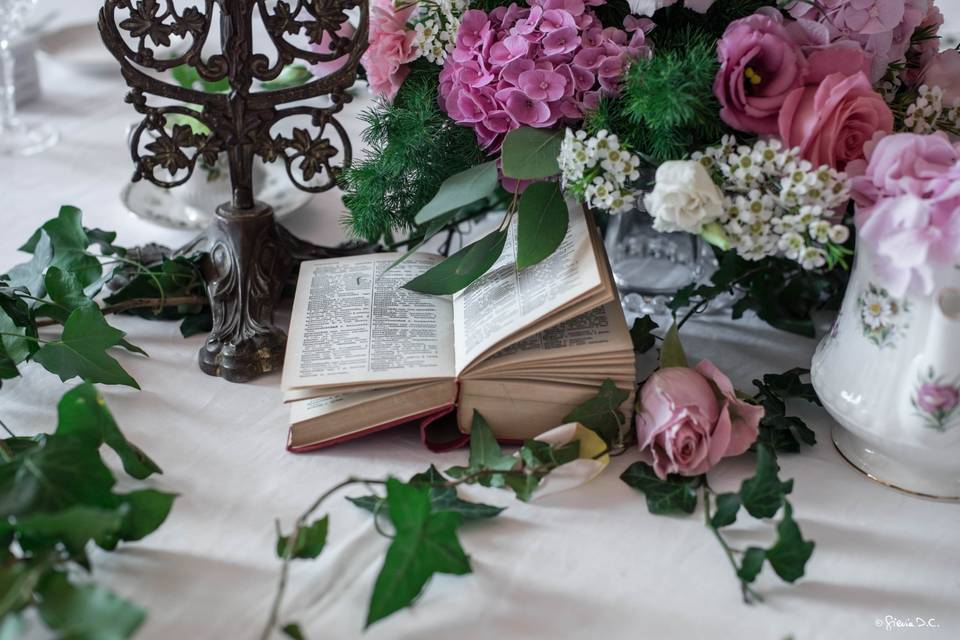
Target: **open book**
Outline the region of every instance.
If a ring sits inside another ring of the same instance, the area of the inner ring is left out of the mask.
[[[607,377],[632,394],[622,408],[628,416],[636,381],[632,344],[596,229],[579,206],[571,203],[568,233],[557,251],[541,263],[518,272],[516,265],[515,225],[510,229],[502,256],[484,276],[453,296],[431,296],[406,290],[401,286],[441,261],[442,257],[418,252],[392,268],[401,254],[386,253],[302,263],[294,304],[282,381],[284,400],[291,403],[290,451],[308,450],[409,421],[434,417],[457,409],[459,432],[468,434],[474,408],[486,417],[500,440],[523,440],[559,425],[573,408],[594,396]]]

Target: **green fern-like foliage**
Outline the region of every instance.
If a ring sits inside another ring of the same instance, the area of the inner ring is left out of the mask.
[[[456,125],[439,107],[437,95],[439,67],[418,60],[391,105],[381,104],[365,111],[361,117],[367,126],[363,134],[368,150],[366,156],[345,172],[342,181],[344,203],[349,210],[346,223],[356,236],[375,242],[390,234],[392,230],[412,229],[414,216],[436,193],[441,183],[449,177],[483,160],[484,154],[478,146],[472,130]]]
[[[717,143],[724,134],[733,133],[719,118],[720,106],[713,93],[713,83],[719,68],[716,51],[716,43],[730,22],[753,13],[762,6],[775,6],[772,0],[718,0],[705,15],[675,5],[657,12],[653,19],[657,25],[648,37],[653,42],[654,54],[650,60],[638,60],[628,68],[619,97],[605,97],[588,119],[587,126],[590,131],[608,129],[654,164],[686,156],[694,151]]]

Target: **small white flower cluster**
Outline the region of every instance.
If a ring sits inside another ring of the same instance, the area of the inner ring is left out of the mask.
[[[918,134],[928,134],[940,129],[943,124],[956,128],[960,128],[960,101],[950,105],[944,104],[944,91],[938,86],[930,87],[923,84],[918,90],[918,98],[907,107],[904,125],[908,131]]]
[[[432,63],[442,66],[448,56],[455,47],[456,35],[460,27],[460,17],[467,6],[467,0],[422,0],[419,4],[418,11],[416,15],[415,34],[413,43],[422,56]]]
[[[621,147],[617,136],[602,129],[591,137],[583,130],[575,132],[567,128],[558,159],[561,170],[561,183],[564,189],[578,197],[584,199],[588,206],[614,214],[628,211],[636,206],[636,193],[628,185],[639,178],[640,157]]]
[[[806,270],[819,269],[828,263],[830,247],[844,244],[849,239],[850,229],[837,221],[850,198],[850,186],[846,175],[825,165],[818,168],[800,157],[798,149],[784,150],[780,140],[758,141],[753,146],[737,145],[732,135],[724,138],[722,145],[694,154],[693,159],[699,161],[711,174],[723,193],[724,214],[719,220],[733,248],[747,260],[759,260],[769,256],[780,255],[797,262]]]

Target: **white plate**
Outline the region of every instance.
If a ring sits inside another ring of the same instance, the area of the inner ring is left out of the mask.
[[[130,212],[144,220],[166,227],[176,229],[199,230],[204,229],[213,218],[214,211],[202,211],[188,205],[177,198],[171,190],[161,188],[144,179],[138,182],[127,184],[121,192],[121,201]],[[271,205],[277,218],[281,218],[297,211],[309,202],[314,194],[302,191],[291,185],[283,163],[265,164],[266,176],[264,186],[256,195],[257,199]]]
[[[57,62],[78,72],[89,75],[102,75],[119,74],[120,65],[107,50],[100,36],[96,23],[86,23],[68,26],[52,32],[42,34],[39,38],[38,49]]]

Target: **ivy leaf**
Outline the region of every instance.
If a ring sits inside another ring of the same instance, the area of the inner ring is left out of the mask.
[[[505,478],[505,483],[507,487],[514,491],[516,498],[527,503],[532,497],[534,492],[541,482],[541,477],[531,473],[521,475],[512,475]]]
[[[42,598],[38,606],[43,621],[62,638],[73,640],[123,640],[131,637],[144,621],[147,612],[132,603],[95,584],[78,586],[71,583],[65,573],[55,572],[45,578],[38,588]]]
[[[759,445],[757,451],[757,464],[754,476],[743,480],[739,493],[742,504],[750,515],[757,518],[769,518],[774,516],[785,501],[785,496],[791,492],[793,484],[792,480],[781,482],[777,476],[779,469],[774,455],[766,445]]]
[[[642,317],[636,318],[630,330],[630,334],[633,345],[634,351],[641,354],[645,353],[651,349],[656,343],[656,337],[652,332],[660,326],[654,321],[649,314]]]
[[[45,275],[44,281],[47,293],[52,301],[68,313],[81,306],[94,304],[93,300],[85,295],[83,287],[74,273],[66,272],[55,266],[51,266]]]
[[[187,338],[196,335],[212,332],[213,324],[212,314],[208,306],[204,310],[199,313],[185,316],[179,327],[182,337]]]
[[[462,575],[471,572],[470,562],[461,547],[455,532],[462,520],[458,514],[448,512],[432,513],[428,488],[403,483],[391,477],[387,482],[388,512],[395,529],[395,536],[387,552],[383,566],[377,578],[369,607],[366,627],[411,604],[418,597],[426,583],[435,572]]]
[[[35,549],[39,547],[51,547],[59,541],[74,555],[80,555],[89,541],[101,539],[114,534],[120,529],[124,518],[124,510],[106,509],[81,505],[76,505],[66,509],[50,513],[41,513],[17,519],[15,529],[21,544],[26,549]]]
[[[306,637],[300,628],[298,624],[294,623],[290,623],[281,628],[281,630],[285,635],[293,640],[306,640]]]
[[[48,221],[40,228],[49,235],[53,248],[53,260],[52,265],[75,274],[81,284],[85,287],[97,281],[102,273],[102,266],[97,258],[87,253],[87,248],[91,243],[82,224],[82,214],[79,208],[69,206],[62,206],[57,217]]]
[[[477,201],[488,197],[496,190],[498,183],[498,172],[495,160],[471,167],[446,179],[441,185],[435,196],[417,213],[414,220],[417,225],[424,224],[451,211],[471,204]]]
[[[296,559],[312,559],[318,557],[322,551],[326,543],[329,526],[329,517],[325,516],[306,526],[298,527],[294,533],[288,536],[280,535],[277,542],[276,549],[278,557],[282,558],[286,556],[288,544],[294,543],[290,558]]]
[[[737,575],[743,582],[752,583],[760,573],[764,561],[766,557],[766,550],[756,547],[749,547],[745,552],[742,559],[741,564],[737,571]]]
[[[674,475],[668,476],[667,480],[661,480],[650,465],[644,462],[635,462],[627,468],[620,477],[623,482],[645,494],[647,506],[650,513],[656,514],[691,513],[695,510],[697,503],[697,494],[695,488],[699,478],[695,477],[690,478]]]
[[[125,256],[128,251],[124,248],[113,244],[117,238],[117,233],[113,231],[107,231],[97,228],[84,228],[85,234],[90,245],[97,245],[103,255],[112,256],[112,255]]]
[[[55,435],[40,435],[36,440],[36,445],[24,451],[10,460],[0,463],[0,513],[19,517],[41,512],[54,512],[79,504],[94,506],[114,506],[115,500],[111,491],[116,480],[104,464],[97,450],[91,448],[82,439]]]
[[[530,185],[521,196],[518,207],[517,248],[517,268],[522,269],[535,265],[550,256],[559,247],[567,233],[569,212],[558,182],[542,182]]]
[[[162,473],[160,467],[141,450],[126,439],[115,422],[103,398],[92,384],[85,383],[76,387],[63,396],[58,405],[58,426],[55,434],[81,438],[95,448],[104,443],[117,453],[126,472],[134,478],[143,479],[155,473]]]
[[[22,363],[38,348],[35,339],[35,331],[30,327],[18,326],[5,310],[0,309],[0,330],[4,335],[0,336],[0,353],[7,356],[13,368],[13,376],[0,376],[1,377],[16,377],[17,373],[15,365]]]
[[[792,507],[788,501],[784,501],[784,511],[782,521],[777,525],[778,538],[775,544],[766,551],[766,556],[774,570],[784,581],[792,583],[802,577],[805,571],[805,566],[812,554],[815,546],[815,542],[803,540],[799,527],[793,518]]]
[[[484,274],[496,263],[503,251],[507,237],[507,230],[498,230],[463,248],[453,255],[404,285],[407,289],[423,293],[437,295],[446,295],[455,293],[466,287]]]
[[[501,153],[503,172],[506,177],[524,180],[542,179],[557,175],[560,171],[558,160],[564,135],[564,131],[543,129],[528,127],[522,127],[508,132],[503,143]]]
[[[677,367],[689,367],[689,366],[679,335],[679,329],[675,321],[664,337],[663,343],[660,356],[660,368]]]
[[[53,247],[50,237],[44,231],[40,231],[31,260],[14,267],[8,272],[10,288],[24,287],[34,297],[42,298],[45,294],[44,283],[44,273],[53,260]]]
[[[740,496],[736,493],[725,493],[717,496],[716,501],[716,510],[711,519],[711,525],[715,530],[735,523],[740,506]]]
[[[38,350],[33,359],[65,381],[78,376],[88,382],[126,385],[139,389],[138,385],[120,365],[115,359],[105,353],[106,348],[118,345],[122,340],[125,333],[108,325],[100,310],[94,305],[80,306],[73,311],[67,319],[60,340],[46,343]]]
[[[31,604],[34,590],[43,576],[45,568],[38,563],[20,562],[11,562],[0,566],[0,620],[6,621],[12,618],[11,613],[18,611]],[[17,640],[22,636],[15,634],[11,640]],[[8,626],[4,623],[3,632],[8,632]],[[5,640],[7,636],[0,636]]]
[[[627,420],[619,409],[629,396],[629,392],[621,390],[609,379],[605,379],[602,384],[597,396],[587,401],[575,408],[563,418],[564,423],[577,422],[594,431],[609,445],[613,445],[619,436],[621,427]]]
[[[129,541],[137,541],[152,533],[163,524],[170,512],[177,495],[153,489],[143,489],[124,494],[116,494],[115,503],[123,511],[123,519],[117,536],[120,540]],[[105,548],[111,548],[109,543],[98,539],[98,544]]]
[[[452,477],[459,478],[485,470],[500,471],[509,471],[517,464],[517,460],[512,456],[503,454],[501,449],[488,423],[478,411],[474,410],[470,435],[470,451],[467,467],[451,467],[445,472]],[[483,475],[477,480],[482,486],[504,487],[504,474],[496,474]]]
[[[804,382],[802,378],[810,373],[809,369],[795,368],[780,374],[767,374],[763,376],[762,382],[754,381],[755,386],[764,387],[772,393],[783,399],[794,398],[802,399],[819,406],[823,406],[811,382]]]

